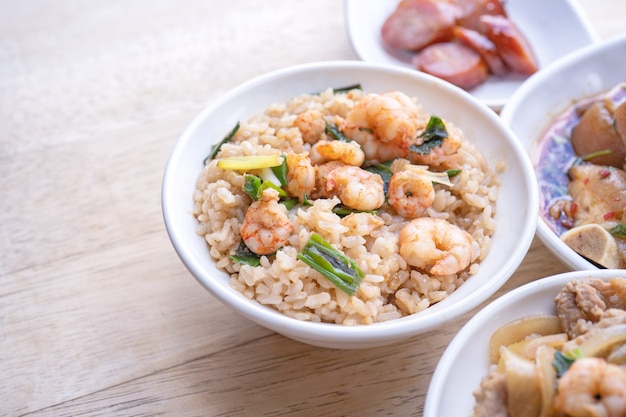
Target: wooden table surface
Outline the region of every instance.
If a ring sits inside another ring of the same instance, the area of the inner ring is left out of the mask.
[[[168,240],[161,217],[160,190],[164,166],[177,137],[195,115],[229,89],[254,76],[289,65],[322,60],[357,59],[346,32],[344,3],[338,0],[275,1],[74,0],[1,0],[0,38],[0,414],[8,416],[147,416],[277,416],[282,415],[421,416],[429,381],[438,359],[451,339],[472,313],[441,329],[389,347],[352,351],[338,351],[309,346],[270,332],[233,313],[202,288],[183,267]],[[625,32],[626,1],[621,0],[577,0],[602,40]],[[496,295],[543,276],[567,270],[536,238],[522,266]]]

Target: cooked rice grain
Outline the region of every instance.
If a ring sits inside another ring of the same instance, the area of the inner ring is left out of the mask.
[[[409,266],[399,254],[398,235],[406,220],[390,211],[379,214],[385,225],[372,230],[361,222],[346,227],[332,209],[340,202],[338,198],[316,199],[310,207],[297,206],[288,213],[294,232],[286,245],[273,256],[261,256],[261,266],[242,265],[230,259],[240,244],[240,230],[250,199],[242,190],[245,179],[243,173],[218,169],[216,160],[208,161],[197,181],[194,214],[198,221],[197,233],[205,238],[210,249],[208,253],[231,277],[231,286],[245,296],[276,309],[286,315],[301,320],[349,325],[366,324],[391,320],[419,312],[444,299],[479,270],[479,264],[489,253],[492,236],[496,228],[495,205],[498,187],[495,173],[473,144],[463,138],[457,155],[460,173],[452,178],[455,187],[436,186],[435,200],[425,216],[444,219],[466,230],[474,239],[470,266],[454,275],[430,276]],[[282,104],[273,104],[263,113],[243,123],[232,141],[222,146],[218,157],[249,155],[281,155],[289,151],[300,153],[309,149],[294,121],[299,112],[314,109],[321,112],[329,123],[333,123],[336,116],[344,119],[364,94],[358,90],[335,95],[330,88],[318,95],[302,95]],[[309,238],[311,232],[315,232],[357,262],[366,275],[356,295],[351,297],[339,290],[325,278],[296,257]],[[453,126],[453,133],[462,136],[462,131]],[[426,120],[429,115],[420,109]]]

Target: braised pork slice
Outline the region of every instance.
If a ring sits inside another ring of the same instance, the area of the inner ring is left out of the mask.
[[[571,339],[575,338],[586,332],[596,323],[600,321],[609,309],[615,309],[626,310],[626,278],[612,278],[607,282],[600,279],[591,278],[584,280],[573,280],[564,287],[555,298],[557,313],[562,323],[563,328]]]
[[[580,346],[585,341],[597,336],[599,334],[605,329],[615,326],[626,324],[626,311],[614,308],[609,308],[604,313],[599,321],[584,329],[584,332],[575,338],[568,341],[562,346],[562,350],[567,352],[572,351],[578,346]]]
[[[490,372],[481,382],[480,386],[474,393],[475,401],[475,405],[473,410],[472,417],[508,417],[508,408],[507,410],[508,397],[506,381],[506,377],[504,373],[494,372]]]

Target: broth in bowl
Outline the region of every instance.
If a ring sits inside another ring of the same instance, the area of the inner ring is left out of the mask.
[[[624,166],[626,155],[626,83],[622,83],[607,92],[578,100],[555,119],[531,151],[541,194],[540,205],[540,215],[561,240],[586,259],[603,268],[626,268],[626,230],[624,212],[626,205],[626,172]]]

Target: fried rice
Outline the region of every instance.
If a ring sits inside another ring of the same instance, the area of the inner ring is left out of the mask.
[[[244,121],[231,139],[221,146],[215,158],[207,160],[197,181],[194,215],[198,222],[197,233],[206,239],[209,254],[218,267],[230,275],[230,285],[247,297],[295,319],[349,325],[368,324],[390,320],[417,313],[446,298],[478,271],[481,262],[489,253],[492,236],[496,228],[495,209],[498,187],[495,166],[491,166],[476,148],[451,121],[445,121],[449,131],[460,139],[460,146],[455,155],[451,188],[436,183],[434,201],[422,216],[445,220],[470,234],[472,239],[469,265],[456,273],[444,275],[429,274],[426,270],[411,266],[399,251],[399,233],[410,220],[401,216],[386,203],[374,213],[365,214],[383,219],[381,227],[367,227],[368,217],[354,218],[350,222],[332,210],[342,204],[337,196],[312,199],[306,204],[299,203],[288,209],[288,217],[293,229],[286,243],[273,254],[259,256],[258,266],[238,262],[233,257],[242,244],[241,229],[252,198],[243,190],[247,172],[218,168],[218,162],[227,157],[254,155],[283,155],[289,152],[300,153],[309,152],[312,148],[294,122],[298,114],[314,109],[319,111],[329,123],[345,120],[366,93],[357,88],[341,93],[329,88],[318,94],[302,94],[283,103],[272,104],[264,112]],[[365,275],[355,294],[349,295],[297,257],[313,233],[317,234],[356,263]],[[419,109],[419,126],[425,127],[431,115],[419,105],[418,99],[411,98]]]

